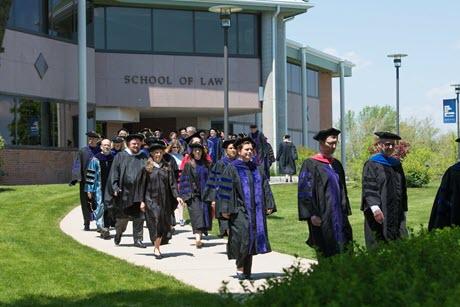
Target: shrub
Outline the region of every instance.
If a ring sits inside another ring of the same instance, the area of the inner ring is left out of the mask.
[[[5,143],[4,140],[0,134],[0,151],[5,147]],[[3,162],[0,156],[0,176],[3,176],[4,175],[4,171],[2,171],[2,168]]]
[[[291,268],[285,278],[281,280],[273,280],[257,294],[250,294],[244,304],[251,306],[394,306],[436,306],[457,305],[460,292],[460,243],[460,228],[439,230],[432,233],[422,229],[418,234],[407,239],[388,243],[375,250],[368,251],[362,248],[356,248],[354,252],[320,260],[309,272],[303,273],[296,267]],[[230,298],[229,305],[236,305],[234,299]]]
[[[409,187],[421,187],[428,184],[432,176],[432,170],[430,170],[430,162],[433,158],[433,152],[427,148],[423,147],[413,148],[404,160],[403,166],[406,177],[407,185]]]
[[[296,161],[296,167],[297,173],[299,173],[304,160],[305,160],[311,157],[317,153],[315,150],[301,146],[298,146],[297,149],[298,158]]]

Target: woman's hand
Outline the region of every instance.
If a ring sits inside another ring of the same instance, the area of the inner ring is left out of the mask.
[[[145,208],[146,206],[144,202],[141,202],[140,206],[140,210],[143,212],[145,212]]]
[[[176,199],[179,205],[184,206],[185,204],[182,198],[178,197]]]

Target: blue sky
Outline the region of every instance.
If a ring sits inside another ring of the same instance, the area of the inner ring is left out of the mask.
[[[287,23],[287,37],[320,50],[351,61],[356,65],[351,78],[346,78],[346,108],[357,111],[367,105],[395,105],[395,69],[391,59],[385,56],[391,53],[406,53],[410,56],[403,59],[400,75],[400,110],[402,119],[413,117],[421,118],[432,117],[435,123],[443,132],[456,129],[456,124],[442,124],[442,99],[455,97],[454,89],[449,86],[453,83],[460,83],[460,1],[392,0],[386,1],[352,0],[348,1],[318,0],[313,3],[315,7]],[[333,98],[334,120],[339,118],[339,102],[338,79],[333,81],[334,89]]]

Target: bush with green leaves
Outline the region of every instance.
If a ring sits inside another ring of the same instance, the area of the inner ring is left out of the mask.
[[[460,293],[460,237],[460,228],[431,231],[423,230],[407,239],[388,243],[377,249],[369,251],[362,248],[355,248],[354,252],[323,259],[308,272],[303,272],[297,267],[291,267],[285,279],[272,279],[268,285],[257,294],[250,294],[244,303],[248,306],[457,306]],[[236,305],[237,298],[229,298],[229,305]]]
[[[305,147],[301,146],[298,146],[297,149],[298,158],[296,161],[296,167],[297,173],[299,173],[304,160],[305,160],[311,157],[317,153],[316,151],[310,148]]]
[[[408,187],[421,187],[427,185],[430,181],[433,175],[433,169],[430,169],[430,163],[433,159],[433,152],[429,149],[425,147],[416,147],[411,149],[411,150],[404,160],[403,165],[404,170]]]
[[[4,140],[1,135],[0,136],[0,152],[3,148],[4,150],[5,144]],[[0,156],[0,176],[4,175],[4,171],[3,173],[2,169],[3,162]]]

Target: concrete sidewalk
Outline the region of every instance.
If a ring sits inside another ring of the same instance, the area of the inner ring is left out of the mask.
[[[153,247],[149,239],[147,228],[144,228],[144,242],[148,247],[144,249],[133,247],[132,230],[131,222],[123,236],[119,246],[115,246],[114,241],[101,239],[96,231],[83,231],[81,221],[81,210],[79,205],[71,211],[60,223],[62,231],[84,245],[125,260],[133,264],[146,267],[152,270],[172,276],[185,283],[207,292],[217,293],[222,286],[224,281],[228,282],[227,287],[231,293],[242,293],[243,289],[238,280],[234,277],[236,270],[234,261],[227,260],[226,251],[226,240],[211,236],[205,237],[203,249],[196,249],[190,225],[182,227],[176,225],[176,232],[169,244],[161,246],[163,259],[158,260],[153,257]],[[265,278],[273,276],[283,276],[283,268],[289,267],[297,260],[292,256],[275,252],[254,256],[253,266],[254,288],[248,280],[243,283],[253,290],[265,283]],[[300,259],[301,267],[307,269],[314,261]],[[110,233],[114,236],[114,229]]]

